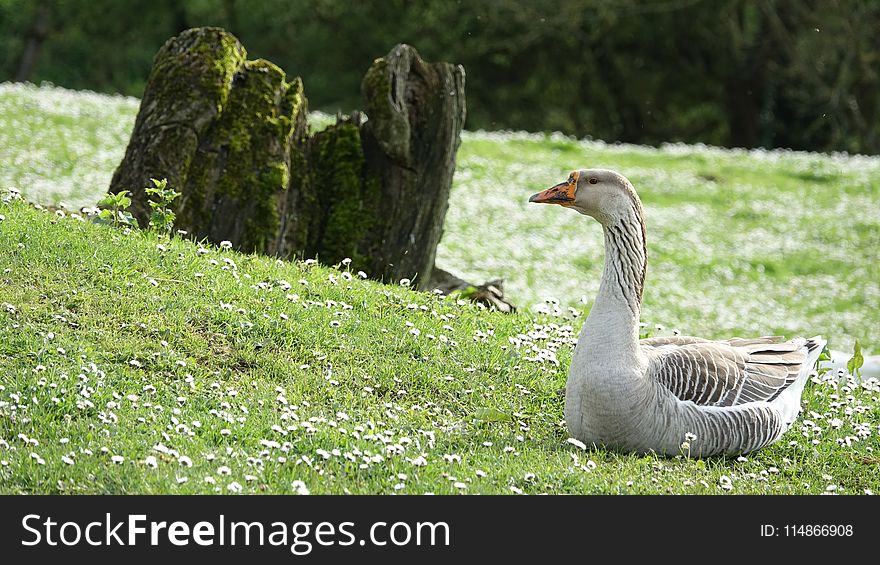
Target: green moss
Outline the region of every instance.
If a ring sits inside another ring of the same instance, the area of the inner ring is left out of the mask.
[[[158,53],[148,83],[147,92],[159,93],[163,107],[172,106],[181,109],[193,108],[198,112],[202,112],[204,102],[210,103],[214,114],[219,113],[225,105],[232,86],[232,79],[246,61],[247,52],[235,37],[219,28],[195,28],[169,40]],[[204,120],[193,115],[195,128],[207,125]]]
[[[376,59],[367,72],[361,86],[366,112],[369,118],[368,126],[380,145],[384,153],[396,161],[405,165],[410,162],[409,142],[410,138],[410,125],[406,115],[402,108],[402,101],[395,101],[393,97],[393,74],[384,58]]]
[[[314,136],[314,161],[309,165],[312,171],[310,195],[318,200],[318,204],[325,209],[325,221],[317,248],[317,255],[325,264],[334,264],[345,258],[352,259],[352,268],[366,268],[369,261],[368,250],[363,249],[363,239],[378,225],[381,191],[379,179],[365,174],[365,162],[358,126],[348,121],[341,121]]]
[[[301,99],[301,82],[288,83],[282,70],[266,60],[246,61],[235,78],[227,101],[212,133],[212,144],[219,147],[220,155],[206,157],[207,171],[220,167],[220,175],[216,182],[216,191],[237,203],[236,209],[244,218],[244,230],[237,243],[243,250],[265,252],[269,244],[276,239],[280,225],[278,195],[286,189],[290,181],[289,146],[294,120],[292,112],[298,109],[297,99]]]
[[[197,28],[199,39],[188,51],[187,56],[204,60],[212,72],[202,74],[205,80],[201,83],[204,90],[216,92],[218,96],[218,113],[225,106],[233,78],[236,73],[246,61],[247,53],[245,49],[233,35],[219,28]]]
[[[259,156],[254,154],[271,148],[254,146],[254,139],[257,145],[266,145],[289,136],[290,116],[284,116],[275,98],[279,93],[283,96],[289,88],[282,70],[273,64],[263,60],[246,61],[235,82],[235,87],[231,90],[229,101],[222,114],[218,123],[218,138],[228,140],[229,146],[236,158],[245,158],[250,161]],[[231,184],[227,187],[234,193],[241,187]],[[277,150],[273,153],[284,153]]]
[[[363,79],[361,87],[364,100],[368,102],[366,110],[371,118],[383,119],[387,120],[389,116],[390,103],[392,99],[391,91],[392,87],[390,80],[391,78],[387,68],[387,64],[384,58],[378,58],[368,70]],[[375,101],[371,105],[370,101]]]
[[[304,124],[307,120],[306,100],[303,93],[303,87],[301,79],[295,76],[294,80],[287,84],[280,103],[280,110],[277,118],[273,118],[273,122],[277,126],[279,137],[283,139],[290,139],[296,135],[294,131],[298,123]]]
[[[269,165],[263,176],[266,183],[275,187],[279,187],[283,190],[289,184],[290,174],[287,163],[281,162],[276,162]]]
[[[234,36],[218,28],[195,28],[168,40],[156,55],[136,125],[135,136],[149,138],[147,154],[153,165],[146,172],[147,177],[168,178],[184,195],[174,206],[179,226],[188,229],[204,224],[204,192],[210,167],[216,155],[203,152],[204,142],[213,124],[226,105],[234,77],[246,60],[246,51]],[[140,220],[145,223],[148,212],[145,194],[134,193],[142,198]],[[187,143],[179,142],[184,137]]]

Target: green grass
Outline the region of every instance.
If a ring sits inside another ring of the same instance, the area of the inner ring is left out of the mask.
[[[503,315],[452,299],[364,280],[344,270],[244,255],[139,231],[128,232],[35,210],[19,201],[2,206],[0,273],[0,375],[0,493],[74,493],[229,492],[293,492],[294,481],[302,481],[312,493],[509,493],[514,488],[529,493],[717,493],[728,476],[736,493],[807,493],[824,491],[829,483],[849,494],[878,489],[880,390],[875,380],[862,386],[817,380],[806,392],[812,424],[797,425],[782,442],[741,460],[644,457],[580,449],[566,442],[560,395],[579,319],[562,316]]]
[[[347,270],[245,255],[140,231],[127,232],[32,208],[16,199],[0,207],[0,493],[288,493],[304,485],[313,493],[820,493],[830,487],[851,495],[880,489],[880,388],[876,383],[815,377],[805,392],[805,415],[779,443],[739,460],[666,458],[580,449],[566,441],[560,395],[573,345],[599,279],[602,237],[596,224],[565,209],[525,205],[528,194],[562,179],[569,168],[604,165],[628,174],[645,201],[651,259],[643,320],[707,337],[771,333],[825,335],[837,349],[848,350],[856,337],[870,353],[880,341],[878,318],[878,158],[751,152],[679,146],[655,149],[523,134],[468,133],[464,136],[439,263],[474,280],[503,275],[519,313],[505,316],[462,302],[361,279]],[[0,85],[0,188],[17,185],[28,199],[50,205],[62,200],[72,209],[98,201],[123,151],[137,101]]]
[[[880,345],[880,226],[876,211],[880,205],[880,157],[730,150],[673,144],[659,149],[574,140],[558,136],[468,133],[463,142],[438,262],[477,280],[502,275],[514,302],[529,306],[554,297],[565,307],[591,301],[598,287],[602,263],[602,238],[599,224],[559,207],[528,205],[527,195],[565,178],[570,168],[603,167],[621,171],[633,182],[643,201],[646,215],[649,262],[642,318],[647,322],[713,338],[766,334],[797,335],[824,334],[836,350],[851,351],[856,338],[875,353]]]
[[[597,291],[602,261],[602,236],[598,224],[562,208],[527,204],[528,195],[566,177],[570,168],[609,167],[624,173],[633,181],[645,204],[649,250],[649,269],[644,298],[643,320],[714,339],[761,334],[824,335],[834,349],[848,353],[858,338],[869,354],[880,351],[880,218],[880,157],[830,155],[783,151],[746,151],[674,144],[657,149],[525,133],[464,133],[443,236],[437,253],[438,265],[476,283],[502,277],[511,302],[532,313],[546,309],[548,299],[567,307],[582,308]],[[124,151],[139,104],[136,99],[6,83],[0,87],[0,187],[17,186],[27,199],[46,205],[64,204],[72,211],[100,200]],[[316,128],[328,125],[331,116],[313,116]]]

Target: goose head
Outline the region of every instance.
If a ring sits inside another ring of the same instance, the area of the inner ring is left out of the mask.
[[[631,183],[623,176],[613,171],[604,169],[586,169],[571,172],[567,180],[530,197],[528,202],[556,204],[573,209],[582,214],[591,216],[604,225],[610,225],[630,212],[637,198]]]

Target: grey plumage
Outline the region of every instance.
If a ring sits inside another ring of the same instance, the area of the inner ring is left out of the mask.
[[[638,340],[638,324],[647,265],[646,231],[640,199],[626,177],[612,171],[594,169],[573,172],[568,182],[533,196],[530,201],[562,204],[599,221],[604,229],[606,251],[602,282],[575,349],[566,386],[565,415],[570,434],[586,443],[600,444],[627,451],[677,454],[686,448],[689,455],[740,454],[759,449],[779,439],[792,424],[800,410],[801,392],[826,342],[819,337],[791,339],[775,336],[715,341],[685,335]]]
[[[640,342],[652,362],[650,369],[656,376],[657,381],[668,389],[680,400],[689,400],[701,406],[734,406],[748,402],[771,401],[796,380],[801,366],[806,360],[805,352],[795,342],[773,343],[769,337],[767,343],[762,343],[758,340],[749,340],[756,343],[736,345],[737,340],[716,341],[685,339],[659,341],[648,339]]]
[[[640,344],[650,360],[646,375],[674,396],[670,403],[693,403],[681,412],[696,439],[687,443],[691,454],[743,453],[766,446],[779,438],[794,420],[772,404],[789,388],[803,385],[824,344],[821,338],[804,339],[800,337],[786,343],[772,337],[743,340],[708,341],[697,338],[682,337],[641,340]],[[735,406],[738,410],[722,410]],[[795,407],[787,412],[798,412]],[[796,401],[801,397],[797,390]],[[709,407],[721,410],[704,410]]]

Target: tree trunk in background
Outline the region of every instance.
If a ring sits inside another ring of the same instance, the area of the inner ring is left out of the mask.
[[[749,148],[759,146],[759,133],[761,105],[765,89],[762,78],[758,76],[744,73],[726,85],[725,98],[729,128],[728,146],[733,147]]]
[[[33,21],[28,31],[24,51],[21,58],[16,75],[15,80],[21,82],[29,81],[33,75],[40,51],[50,32],[50,19],[51,13],[49,5],[45,2],[40,2],[36,7]]]
[[[171,187],[183,193],[176,204],[176,227],[187,231],[192,237],[217,243],[227,240],[240,250],[293,258],[317,258],[329,266],[351,258],[351,268],[387,282],[410,278],[419,288],[480,289],[439,269],[433,279],[435,252],[441,237],[465,112],[463,68],[446,63],[425,64],[411,46],[397,45],[386,57],[376,60],[363,79],[362,89],[367,119],[359,111],[312,135],[308,132],[306,100],[299,77],[288,82],[282,70],[265,60],[248,61],[243,46],[230,34],[217,28],[196,28],[169,40],[156,55],[129,146],[111,182],[110,191],[132,190],[133,213],[142,225],[146,224],[150,210],[144,190],[152,178],[167,178]]]

